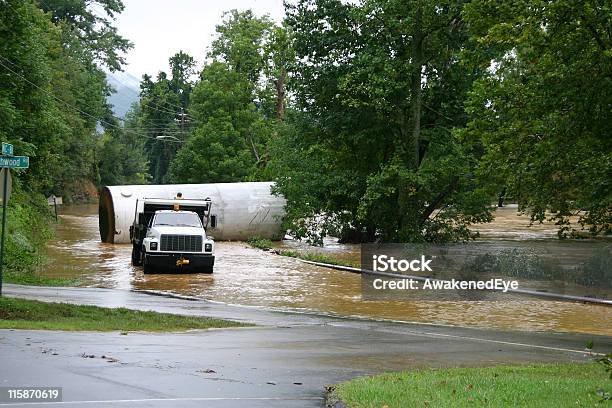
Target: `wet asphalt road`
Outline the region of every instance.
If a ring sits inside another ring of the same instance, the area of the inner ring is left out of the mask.
[[[417,324],[383,322],[309,314],[289,313],[157,296],[119,290],[84,288],[42,288],[6,285],[5,295],[114,307],[123,306],[136,309],[225,318],[256,323],[259,327],[162,334],[113,332],[109,333],[0,330],[0,386],[63,386],[64,404],[30,405],[38,407],[66,406],[107,407],[323,407],[324,386],[361,375],[420,367],[487,365],[509,363],[586,361],[591,357],[583,351],[587,340],[594,340],[599,352],[612,351],[612,337],[556,333],[500,331]]]

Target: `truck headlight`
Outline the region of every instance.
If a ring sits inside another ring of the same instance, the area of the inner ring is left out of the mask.
[[[156,242],[151,242],[150,245],[150,249],[153,250],[157,250],[158,248],[158,243]]]
[[[205,252],[211,252],[212,250],[212,244],[208,243],[206,243],[205,246]]]

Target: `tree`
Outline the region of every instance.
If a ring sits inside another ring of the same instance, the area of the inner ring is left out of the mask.
[[[273,24],[267,16],[257,18],[250,9],[242,12],[236,10],[232,10],[223,14],[223,22],[215,28],[217,35],[211,46],[209,57],[227,64],[234,71],[242,75],[253,84],[259,81],[261,73],[265,65],[263,54],[266,39]]]
[[[268,143],[275,127],[274,118],[284,111],[286,71],[286,52],[280,49],[283,41],[281,31],[277,32],[268,17],[256,17],[250,10],[242,12],[234,10],[224,14],[224,21],[216,28],[217,36],[213,42],[209,54],[212,61],[204,67],[200,75],[201,79],[193,91],[189,113],[197,128],[170,164],[170,179],[175,182],[229,182],[261,178],[268,158]],[[275,80],[276,95],[269,85]]]
[[[49,222],[50,218],[45,196],[52,193],[63,196],[67,202],[90,189],[85,188],[99,180],[97,154],[97,125],[117,129],[118,124],[112,122],[105,98],[109,91],[104,74],[97,64],[106,64],[111,69],[120,69],[121,59],[116,58],[117,53],[125,51],[128,43],[111,35],[114,29],[109,22],[103,24],[104,17],[96,17],[94,22],[88,20],[92,15],[88,2],[75,0],[68,2],[64,1],[46,0],[40,4],[27,0],[0,1],[0,140],[15,144],[15,153],[31,156],[30,168],[13,172],[13,193],[7,214],[7,229],[14,232],[7,236],[7,277],[33,272],[40,263],[40,253],[50,236]],[[108,10],[119,10],[123,7],[120,1],[107,2]],[[26,278],[32,282],[38,279],[33,275]]]
[[[76,45],[82,53],[82,61],[86,64],[95,64],[99,63],[106,66],[112,71],[120,70],[125,63],[125,58],[121,55],[126,53],[133,46],[130,42],[119,35],[116,28],[111,24],[115,16],[123,11],[124,7],[122,0],[95,0],[91,1],[75,0],[71,1],[61,0],[45,0],[39,2],[39,6],[43,11],[51,13],[53,22],[62,29],[64,42]],[[104,14],[94,10],[93,4],[104,10]]]
[[[274,88],[275,98],[275,118],[280,121],[284,120],[285,114],[287,92],[286,91],[289,71],[295,60],[295,54],[292,45],[292,41],[290,29],[284,26],[274,26],[270,32],[269,41],[265,44],[264,51],[264,57],[266,62],[264,70],[265,76],[269,78]]]
[[[116,127],[106,131],[104,135],[98,140],[97,153],[98,165],[100,176],[100,185],[144,184],[149,180],[147,156],[144,147],[144,141],[139,131],[138,118],[139,108],[136,103],[127,113],[124,126],[122,129],[115,120]]]
[[[192,80],[195,64],[194,58],[185,53],[180,51],[169,59],[171,74],[171,78],[164,72],[159,72],[154,82],[149,75],[144,75],[141,84],[140,110],[138,114],[138,120],[139,128],[134,130],[144,135],[145,141],[145,149],[147,153],[150,173],[154,183],[162,183],[167,181],[167,175],[170,164],[179,149],[180,142],[185,141],[192,125],[191,119],[187,113],[194,84]]]
[[[262,114],[255,105],[252,84],[240,73],[233,70],[223,63],[216,61],[205,67],[202,73],[202,79],[195,88],[192,95],[190,112],[199,124],[193,135],[181,148],[171,165],[170,172],[170,180],[174,182],[221,182],[244,181],[254,170],[259,160],[268,135]]]
[[[80,189],[85,182],[97,181],[98,173],[95,158],[96,126],[110,111],[105,101],[108,90],[103,72],[88,58],[87,45],[78,41],[71,35],[67,23],[56,19],[55,14],[45,14],[29,2],[14,0],[0,4],[1,21],[0,26],[0,81],[4,82],[0,116],[7,118],[1,132],[6,132],[6,140],[14,142],[19,151],[32,156],[32,167],[23,174],[24,184],[33,191],[60,194],[69,197]]]
[[[172,78],[170,82],[170,89],[175,93],[179,95],[180,105],[184,110],[188,107],[190,94],[193,88],[192,78],[195,73],[195,61],[193,57],[181,51],[170,58],[169,62],[171,70]]]
[[[283,168],[278,178],[279,191],[288,198],[288,226],[299,236],[307,236],[316,240],[332,229],[339,230],[342,239],[354,241],[371,240],[377,237],[388,240],[441,241],[471,238],[469,224],[490,220],[489,193],[474,183],[473,170],[476,159],[455,136],[453,129],[462,127],[466,120],[462,105],[477,71],[461,65],[458,57],[468,38],[461,20],[462,2],[398,1],[367,1],[357,4],[333,0],[303,0],[288,8],[287,24],[292,30],[297,58],[293,87],[298,105],[312,124],[308,137],[296,141],[295,149],[303,154],[300,161],[291,164],[284,159],[292,155],[280,154],[274,167]],[[307,191],[298,185],[312,170],[309,163],[314,159],[322,168],[316,184],[309,184],[313,191]],[[307,201],[309,208],[296,211],[290,205]],[[322,221],[313,223],[307,231],[302,228],[304,219]]]
[[[564,237],[577,231],[576,222],[593,234],[610,233],[612,222],[612,191],[610,187],[612,176],[612,141],[610,137],[612,81],[612,18],[609,3],[596,1],[572,2],[558,0],[546,2],[534,1],[516,1],[508,4],[479,0],[467,4],[464,15],[470,27],[474,49],[468,55],[472,64],[488,70],[474,85],[467,107],[471,121],[462,136],[485,154],[479,168],[480,178],[497,183],[499,192],[507,185],[508,194],[518,201],[520,209],[530,213],[533,221],[555,220],[559,226],[559,235]]]

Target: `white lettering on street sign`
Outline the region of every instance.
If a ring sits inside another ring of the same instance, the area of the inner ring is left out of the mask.
[[[12,157],[0,157],[0,167],[15,168],[21,168],[21,169],[29,167],[29,156],[14,156]]]
[[[8,143],[2,142],[2,155],[8,155],[12,156],[13,154],[13,145]]]

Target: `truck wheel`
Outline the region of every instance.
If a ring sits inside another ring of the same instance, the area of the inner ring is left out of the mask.
[[[153,273],[153,268],[150,262],[151,261],[148,261],[146,256],[146,252],[143,251],[142,256],[142,262],[144,274],[148,274]]]
[[[141,252],[138,246],[134,245],[132,249],[131,259],[132,261],[132,265],[136,266],[140,266],[142,265]]]

